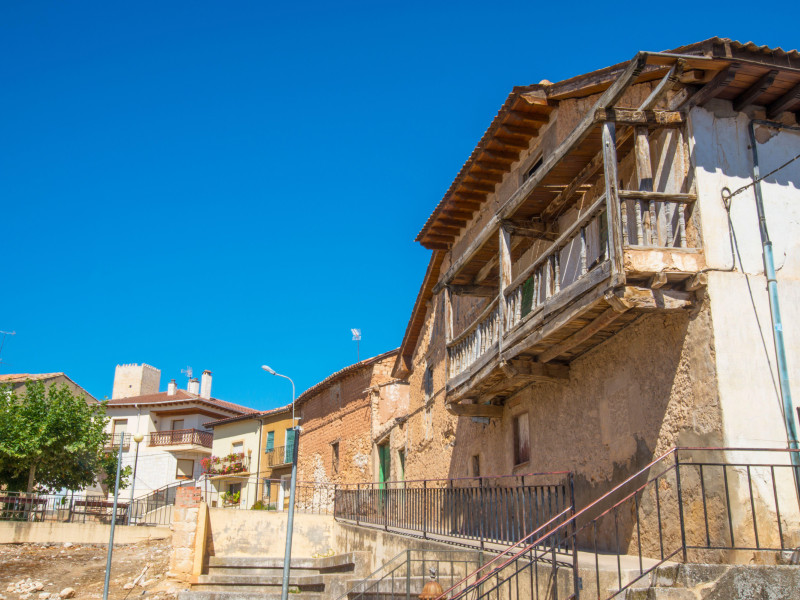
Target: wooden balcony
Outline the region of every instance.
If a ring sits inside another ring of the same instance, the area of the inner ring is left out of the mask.
[[[448,361],[447,401],[451,411],[462,416],[499,417],[505,399],[533,382],[568,380],[570,362],[605,341],[645,312],[686,310],[695,303],[695,291],[704,284],[705,263],[699,226],[693,210],[696,195],[691,192],[670,193],[650,191],[653,178],[648,158],[635,161],[639,190],[619,190],[614,123],[605,121],[602,126],[603,151],[588,165],[600,169],[593,182],[607,183],[598,198],[583,203],[572,223],[560,231],[530,227],[529,235],[538,235],[540,241],[557,237],[524,266],[520,261],[525,249],[533,245],[514,244],[511,238],[520,226],[500,219],[493,223],[499,242],[493,247],[486,231],[479,233],[472,257],[457,257],[441,285],[447,291]],[[488,297],[479,315],[464,329],[453,336],[453,294],[474,293]],[[620,142],[633,155],[637,149],[629,134]],[[589,179],[576,176],[573,191]],[[646,129],[642,143],[649,149]]]
[[[173,451],[195,450],[210,451],[213,440],[213,433],[194,429],[184,429],[180,430],[169,430],[150,433],[148,445],[152,447],[164,447],[168,450]]]

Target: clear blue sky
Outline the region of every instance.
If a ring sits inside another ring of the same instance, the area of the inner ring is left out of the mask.
[[[362,358],[399,346],[430,253],[412,241],[514,85],[558,80],[625,60],[639,50],[662,50],[716,35],[787,48],[798,47],[797,7],[731,3],[643,5],[638,12],[611,3],[374,2],[359,3],[175,2],[1,2],[0,16],[0,187],[3,292],[0,296],[0,330],[17,330],[2,349],[0,373],[63,371],[99,398],[110,396],[115,364],[143,361],[162,369],[162,390],[186,366],[214,371],[214,396],[264,409],[290,401],[289,383],[261,372],[262,362],[295,378],[299,392],[357,359],[349,328],[363,329]]]

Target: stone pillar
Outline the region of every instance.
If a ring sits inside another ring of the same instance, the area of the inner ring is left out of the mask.
[[[204,542],[204,540],[199,540],[198,535],[203,538],[205,527],[198,531],[199,517],[202,512],[205,521],[205,506],[202,502],[202,496],[200,488],[194,487],[182,487],[177,489],[176,500],[174,508],[172,529],[173,533],[172,542],[173,549],[170,564],[170,576],[189,582],[195,570],[196,554],[202,554],[202,547],[197,541]]]

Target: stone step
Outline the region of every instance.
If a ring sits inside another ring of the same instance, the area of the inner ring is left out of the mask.
[[[224,591],[183,591],[178,594],[178,600],[281,600],[281,595],[280,590],[277,592],[264,593],[255,591],[236,591],[226,590]],[[323,600],[323,594],[319,593],[305,592],[291,594],[292,600]]]
[[[685,588],[667,587],[643,587],[639,588],[633,587],[628,589],[625,598],[628,600],[697,600],[697,596],[692,591]]]
[[[281,585],[239,584],[224,584],[210,583],[208,584],[193,584],[190,591],[216,592],[239,591],[248,593],[271,594],[277,594],[280,598],[281,589]],[[322,594],[324,591],[324,586],[320,585],[307,586],[305,589],[294,586],[290,586],[290,597],[294,600],[298,593],[317,593]]]
[[[305,569],[326,572],[343,569],[358,564],[369,564],[371,557],[369,552],[360,551],[344,553],[322,558],[292,558],[291,563],[292,570],[301,570]],[[284,557],[242,556],[209,556],[208,561],[208,569],[219,568],[235,568],[246,569],[250,568],[273,569],[283,569]]]
[[[246,573],[247,574],[229,575],[212,574],[206,575],[200,575],[196,585],[226,585],[249,586],[255,585],[264,586],[282,586],[283,578],[281,574],[263,576]],[[299,587],[322,586],[326,583],[324,576],[319,574],[304,574],[302,575],[290,575],[289,580],[289,585]]]

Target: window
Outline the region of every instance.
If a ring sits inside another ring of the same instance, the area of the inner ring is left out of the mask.
[[[332,465],[333,473],[336,474],[339,472],[339,441],[331,443],[332,451]]]
[[[475,454],[472,458],[472,473],[473,477],[481,477],[480,464],[480,456]]]
[[[271,431],[267,433],[267,437],[265,449],[265,453],[269,453],[270,452],[274,449],[274,440],[275,432]]]
[[[112,425],[112,434],[125,434],[127,427],[127,419],[114,419]]]
[[[529,462],[530,458],[529,426],[528,421],[528,413],[523,413],[514,417],[513,422],[513,438],[514,466]]]
[[[241,492],[242,483],[229,483],[228,486],[228,491],[230,494],[239,493]]]
[[[294,441],[296,433],[293,428],[288,428],[290,429],[286,429],[285,436],[285,450],[284,463],[291,463],[293,457]]]
[[[433,395],[433,369],[432,365],[428,364],[425,371],[423,378],[423,389],[426,400],[430,399]]]
[[[180,430],[184,429],[184,419],[173,419],[172,422],[172,430]]]
[[[244,453],[243,442],[234,442],[232,445],[232,453],[235,454],[242,454]]]
[[[405,481],[405,464],[406,454],[405,450],[398,450],[398,481]]]
[[[194,460],[184,459],[177,459],[176,479],[181,480],[187,480],[193,478],[194,465]]]

